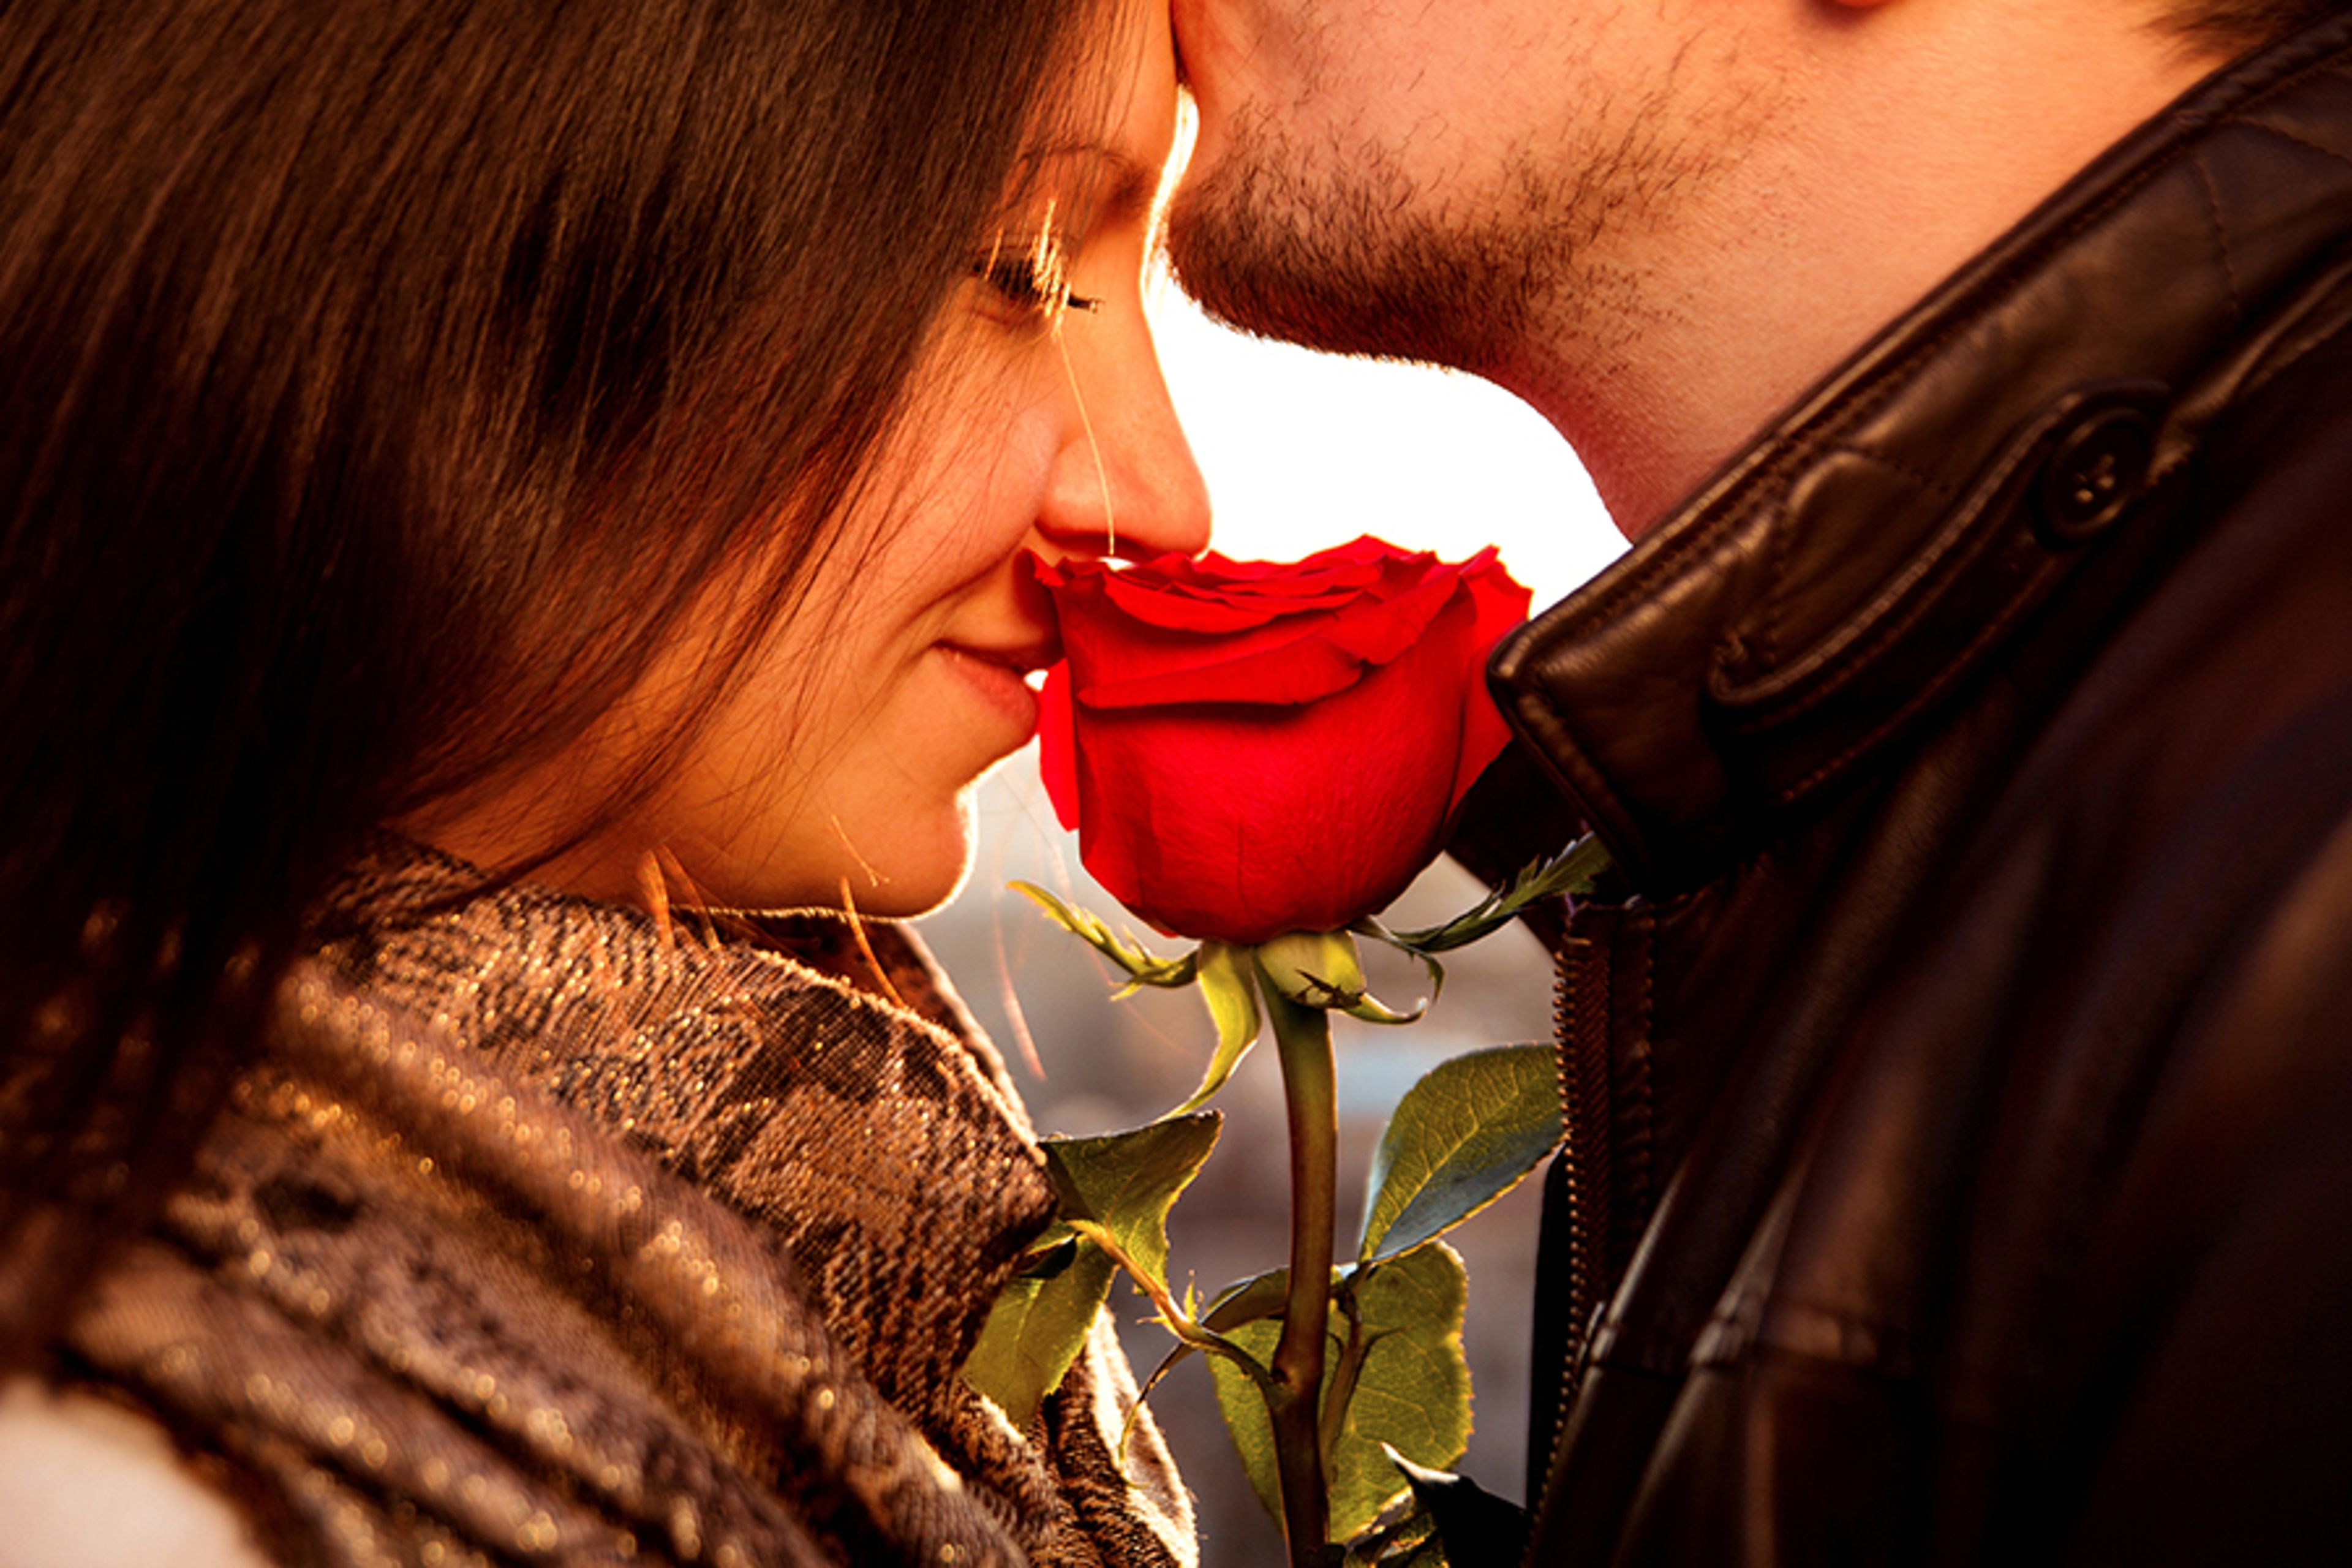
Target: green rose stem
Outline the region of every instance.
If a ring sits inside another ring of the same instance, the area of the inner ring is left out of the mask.
[[[1271,982],[1262,988],[1279,1053],[1288,1119],[1292,1192],[1288,1299],[1273,1361],[1269,1411],[1290,1563],[1305,1568],[1323,1559],[1329,1519],[1319,1407],[1324,1371],[1335,1226],[1337,1127],[1334,1064],[1328,1012],[1291,1002]]]
[[[1443,974],[1435,956],[1483,938],[1540,900],[1586,891],[1609,865],[1608,853],[1590,836],[1550,862],[1533,865],[1454,921],[1421,931],[1391,931],[1369,918],[1345,931],[1297,931],[1253,946],[1208,940],[1182,958],[1160,957],[1041,888],[1013,884],[1126,973],[1120,992],[1200,985],[1220,1037],[1199,1089],[1149,1127],[1093,1139],[1046,1140],[1046,1158],[1063,1198],[1062,1228],[1093,1243],[1148,1295],[1183,1349],[1222,1355],[1220,1399],[1249,1390],[1265,1403],[1266,1427],[1239,1397],[1224,1412],[1255,1486],[1265,1489],[1266,1433],[1291,1568],[1327,1568],[1345,1553],[1329,1542],[1333,1455],[1351,1477],[1388,1444],[1349,1418],[1359,1383],[1417,1405],[1415,1443],[1458,1455],[1469,1433],[1468,1375],[1459,1340],[1461,1265],[1445,1247],[1423,1248],[1517,1184],[1562,1138],[1556,1067],[1549,1046],[1474,1052],[1442,1063],[1405,1094],[1374,1156],[1360,1260],[1343,1300],[1349,1331],[1325,1389],[1335,1226],[1337,1115],[1329,1011],[1377,1025],[1412,1024],[1434,999]],[[1167,1214],[1215,1142],[1216,1114],[1202,1110],[1271,1021],[1285,1081],[1292,1177],[1292,1246],[1286,1279],[1272,1269],[1220,1296],[1200,1321],[1192,1290],[1179,1303],[1165,1280]],[[975,1386],[1024,1426],[1072,1363],[1109,1289],[1109,1268],[1024,1272],[1001,1297],[965,1371]],[[1370,994],[1353,931],[1421,960],[1430,997],[1401,1014]],[[1278,1289],[1286,1300],[1270,1369],[1224,1333],[1245,1331],[1250,1347],[1263,1346],[1269,1299]],[[1358,1485],[1342,1500],[1343,1526],[1354,1531],[1375,1500]],[[1376,1326],[1364,1291],[1396,1271]],[[1406,1297],[1453,1295],[1416,1312]],[[1392,1341],[1397,1352],[1375,1363],[1375,1346]],[[1146,1396],[1181,1351],[1146,1384]]]

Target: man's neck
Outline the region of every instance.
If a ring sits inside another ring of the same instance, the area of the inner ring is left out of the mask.
[[[2127,5],[2041,5],[2034,0],[1900,0],[1849,9],[1790,4],[1746,68],[1777,100],[1765,133],[1666,230],[1629,241],[1621,260],[1641,293],[1604,332],[1580,300],[1563,300],[1522,358],[1494,375],[1544,413],[1578,450],[1617,523],[1631,537],[1645,531],[1801,394],[2118,139],[2219,64],[2143,26]]]

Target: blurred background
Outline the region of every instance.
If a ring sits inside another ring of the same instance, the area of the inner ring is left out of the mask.
[[[1367,533],[1457,561],[1492,542],[1542,609],[1592,575],[1623,547],[1577,462],[1549,425],[1513,397],[1474,379],[1423,368],[1335,358],[1244,338],[1209,322],[1165,285],[1151,300],[1165,371],[1216,505],[1216,548],[1233,558],[1288,559]],[[1139,1124],[1183,1099],[1197,1083],[1214,1036],[1196,992],[1148,992],[1113,1005],[1108,966],[1004,886],[1016,878],[1046,887],[1119,924],[1123,911],[1082,873],[1075,842],[1055,826],[1029,751],[1003,763],[981,787],[978,866],[961,898],[923,923],[923,933],[1009,1061],[1042,1133],[1086,1135]],[[1550,978],[1546,955],[1516,927],[1449,957],[1444,997],[1419,1026],[1387,1030],[1335,1018],[1342,1133],[1339,1217],[1344,1247],[1360,1213],[1365,1167],[1380,1130],[1402,1091],[1440,1058],[1481,1047],[1550,1037]],[[1255,1049],[1216,1102],[1227,1117],[1218,1149],[1177,1208],[1171,1225],[1171,1283],[1192,1278],[1204,1294],[1286,1259],[1286,1139],[1273,1049]],[[1451,1236],[1471,1282],[1465,1341],[1475,1384],[1474,1436],[1461,1468],[1500,1495],[1520,1500],[1537,1193],[1531,1182]],[[1215,1568],[1280,1568],[1280,1532],[1255,1500],[1225,1437],[1198,1358],[1175,1371],[1150,1401],[1199,1503],[1204,1563]],[[1395,907],[1393,924],[1434,924],[1468,908],[1483,890],[1450,862],[1440,862]],[[1172,1342],[1125,1284],[1114,1285],[1111,1306],[1139,1373],[1157,1365]],[[1367,952],[1380,994],[1402,1005],[1418,994],[1416,973]]]

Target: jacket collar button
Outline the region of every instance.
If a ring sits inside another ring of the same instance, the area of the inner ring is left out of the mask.
[[[2041,472],[2036,498],[2037,532],[2053,549],[2081,545],[2105,531],[2123,513],[2146,478],[2154,454],[2155,427],[2148,415],[2139,407],[2109,404],[2083,411],[2057,437]]]

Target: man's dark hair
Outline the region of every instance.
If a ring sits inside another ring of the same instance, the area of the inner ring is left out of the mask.
[[[2320,17],[2352,6],[2352,0],[2172,0],[2164,8],[2164,24],[2200,44],[2221,52],[2236,54],[2266,43]]]

